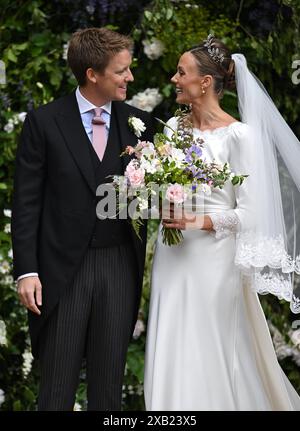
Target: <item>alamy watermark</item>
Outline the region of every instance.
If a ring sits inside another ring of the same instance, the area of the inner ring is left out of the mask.
[[[97,187],[96,196],[100,197],[96,209],[96,214],[99,219],[141,219],[158,219],[162,218],[167,219],[172,218],[181,219],[184,214],[185,219],[193,223],[195,218],[205,214],[204,207],[205,197],[205,193],[201,192],[196,193],[192,184],[185,184],[175,197],[173,201],[167,198],[167,192],[169,185],[167,184],[160,185],[155,183],[151,184],[151,189],[140,186],[138,195],[136,194],[137,188],[128,187],[126,179],[119,181],[118,191],[111,183],[102,184]]]
[[[298,85],[300,82],[300,59],[296,60],[295,59],[292,63],[292,68],[295,69],[296,69],[292,74],[291,79],[293,83],[293,84]]]

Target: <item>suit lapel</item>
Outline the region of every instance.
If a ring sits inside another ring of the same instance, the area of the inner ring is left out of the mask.
[[[87,182],[93,194],[95,194],[96,188],[96,184],[93,166],[90,155],[90,151],[88,146],[89,140],[83,125],[80,114],[75,94],[75,92],[68,97],[60,112],[56,116],[56,121],[67,145],[74,159],[84,178]]]
[[[57,124],[63,136],[67,146],[83,176],[90,188],[93,194],[95,194],[96,188],[96,181],[93,167],[90,155],[89,140],[85,131],[81,118],[75,94],[75,92],[65,99],[60,111],[55,116]],[[112,102],[111,122],[107,146],[103,161],[109,162],[110,158],[109,145],[112,140],[119,140],[121,151],[124,151],[128,145],[135,146],[137,142],[137,138],[131,130],[128,124],[129,115],[120,102]],[[133,156],[125,155],[122,159],[124,171]]]

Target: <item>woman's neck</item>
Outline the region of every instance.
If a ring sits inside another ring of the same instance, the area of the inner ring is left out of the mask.
[[[218,127],[226,122],[226,118],[229,117],[220,107],[217,101],[212,100],[208,103],[193,103],[191,111],[191,119],[194,127],[201,129],[209,129]]]

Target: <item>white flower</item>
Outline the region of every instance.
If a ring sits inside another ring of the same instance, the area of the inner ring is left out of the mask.
[[[135,134],[138,138],[141,137],[142,131],[143,133],[146,129],[146,127],[143,121],[137,117],[131,116],[128,120],[129,125],[133,130]]]
[[[73,409],[73,411],[81,411],[82,410],[82,406],[77,402],[75,402]]]
[[[154,37],[151,41],[147,39],[143,40],[142,42],[144,46],[144,52],[147,57],[151,60],[154,60],[159,58],[163,53],[165,49],[165,47],[163,43],[159,40],[155,38]]]
[[[158,89],[156,88],[148,88],[143,92],[139,92],[135,95],[134,95],[132,99],[127,101],[126,103],[130,105],[138,108],[147,112],[152,112],[155,107],[161,102],[163,98]]]
[[[145,327],[144,322],[140,319],[138,319],[136,323],[135,328],[133,334],[133,338],[136,339],[140,337],[141,333],[145,331]]]
[[[144,211],[144,210],[148,209],[148,203],[147,199],[138,198],[139,206],[140,211]]]
[[[4,232],[7,233],[11,233],[11,227],[10,223],[7,223],[4,227]]]
[[[5,394],[3,390],[1,388],[0,391],[0,408],[3,403],[4,403],[5,399]]]
[[[22,356],[23,358],[23,365],[22,370],[24,378],[26,378],[31,370],[32,366],[33,357],[30,351],[26,349]]]
[[[11,213],[12,213],[10,209],[4,209],[3,213],[4,213],[5,216],[11,218]]]
[[[85,9],[86,9],[87,12],[91,15],[93,15],[95,11],[95,7],[92,3],[91,5],[92,2],[89,2],[91,3],[87,5]],[[94,1],[93,3],[95,3]]]
[[[9,119],[7,124],[4,127],[4,131],[8,132],[6,133],[10,133],[14,130],[14,126],[19,124],[20,122],[24,122],[25,119],[27,114],[26,112],[22,112],[18,114],[15,114]]]
[[[169,162],[175,162],[175,166],[180,168],[185,158],[185,154],[184,153],[181,149],[173,147],[172,147],[171,151],[171,155],[168,158]]]
[[[2,320],[0,320],[0,345],[7,345],[7,334],[5,322]]]
[[[144,169],[146,173],[150,173],[153,174],[156,172],[161,171],[161,168],[160,161],[156,159],[148,159],[144,157],[142,157],[140,161],[140,165],[142,169]]]
[[[14,281],[13,276],[9,275],[6,275],[3,281],[3,284],[8,285],[14,284],[13,283]]]
[[[62,58],[65,60],[67,60],[67,55],[69,44],[70,43],[66,43],[64,44],[63,45],[63,51]]]
[[[11,133],[14,129],[14,123],[12,119],[9,119],[7,124],[4,127],[4,131],[8,133]]]
[[[154,158],[156,155],[156,151],[153,143],[149,142],[148,141],[147,146],[142,147],[141,152],[142,156],[146,156],[148,158]]]
[[[131,396],[132,395],[134,394],[134,390],[132,385],[128,385],[128,392]]]
[[[9,262],[8,262],[5,260],[1,262],[0,267],[0,273],[5,274],[9,272],[10,270],[10,266]]]
[[[26,118],[27,112],[22,112],[17,115],[19,122],[24,122],[25,118]]]
[[[201,184],[199,188],[200,192],[201,191],[208,196],[211,195],[211,188],[206,184]]]
[[[8,252],[8,257],[12,259],[13,259],[13,252],[11,248]]]
[[[136,394],[140,396],[144,395],[143,394],[143,385],[139,384],[138,383],[136,390]]]

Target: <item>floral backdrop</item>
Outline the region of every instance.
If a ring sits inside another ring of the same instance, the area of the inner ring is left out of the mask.
[[[43,0],[2,0],[0,14],[0,189],[1,224],[0,237],[0,410],[35,410],[38,376],[37,366],[30,353],[26,311],[19,304],[12,274],[12,255],[10,230],[12,183],[15,153],[21,126],[28,111],[71,91],[76,83],[66,64],[67,43],[72,32],[80,28],[95,26],[104,26],[132,36],[135,42],[133,69],[135,80],[129,89],[128,102],[163,119],[170,117],[176,108],[173,88],[169,81],[176,68],[177,59],[182,52],[206,37],[211,32],[224,41],[235,52],[243,52],[247,58],[250,68],[258,75],[295,133],[300,138],[299,99],[300,79],[300,5],[298,0],[236,0],[228,1],[186,0],[54,0],[50,2]],[[123,390],[123,410],[144,410],[143,395],[143,364],[150,284],[150,269],[158,223],[151,222],[148,231],[147,259],[143,294],[139,317],[128,353]],[[291,315],[288,305],[280,302],[275,298],[268,296],[261,298],[280,363],[300,394],[300,318]],[[83,410],[86,406],[85,369],[83,363],[75,410]],[[226,92],[222,104],[233,115],[238,116],[235,93]]]

